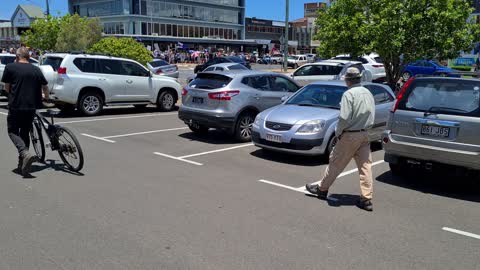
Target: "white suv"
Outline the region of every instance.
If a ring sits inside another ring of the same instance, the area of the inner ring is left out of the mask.
[[[339,60],[358,61],[362,63],[364,67],[372,73],[372,76],[373,80],[385,79],[386,75],[386,72],[384,66],[383,61],[379,55],[375,53],[371,53],[371,54],[356,58],[353,58],[348,55],[339,55],[331,59],[334,60]]]
[[[52,99],[61,110],[72,110],[78,108],[81,113],[88,116],[99,115],[102,111],[104,106],[133,105],[140,108],[154,103],[161,111],[171,111],[181,95],[181,86],[175,79],[154,74],[137,62],[132,60],[101,55],[52,53],[44,56],[40,67],[48,82]]]

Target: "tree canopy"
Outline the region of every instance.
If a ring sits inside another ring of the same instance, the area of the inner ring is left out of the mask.
[[[80,17],[77,13],[74,15],[66,15],[62,17],[55,17],[49,16],[44,19],[36,19],[32,24],[31,29],[23,33],[21,37],[22,42],[29,46],[43,51],[47,50],[52,51],[80,51],[85,50],[101,39],[102,29],[98,18],[92,19]]]
[[[148,62],[152,60],[152,56],[149,50],[146,49],[143,44],[140,43],[131,38],[124,38],[108,37],[102,39],[91,47],[88,51],[90,53],[103,53],[108,54],[112,56],[126,58],[134,60],[144,65]]]
[[[360,56],[365,53],[376,52],[383,58],[388,82],[393,86],[400,78],[403,65],[417,59],[438,59],[442,60],[457,57],[461,51],[469,51],[479,39],[480,30],[479,26],[469,19],[473,10],[469,0],[336,0],[329,9],[320,12],[316,22],[318,27],[316,38],[321,41],[317,52],[324,57],[330,57],[339,54],[349,54],[353,56]]]

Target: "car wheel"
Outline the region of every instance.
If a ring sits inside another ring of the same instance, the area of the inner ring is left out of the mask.
[[[277,65],[278,63],[275,59],[273,62],[274,65]]]
[[[201,135],[202,136],[207,134],[209,129],[207,126],[200,125],[196,123],[191,123],[193,124],[189,124],[188,126],[191,131],[197,135]]]
[[[102,98],[98,93],[94,92],[87,92],[82,96],[78,105],[78,109],[79,109],[81,113],[87,116],[93,116],[97,115],[101,113],[103,109],[103,100]]]
[[[333,135],[330,139],[327,146],[324,156],[327,161],[328,161],[331,153],[332,153],[335,146],[337,142],[335,135]]]
[[[242,142],[247,142],[251,141],[252,127],[254,121],[255,115],[251,113],[243,113],[238,119],[236,125],[235,131],[235,135],[236,139]]]
[[[402,78],[406,81],[410,79],[411,75],[412,76],[410,72],[406,71],[408,72],[404,72],[402,75]]]
[[[169,111],[173,110],[174,106],[175,106],[176,100],[175,96],[173,92],[169,90],[168,90],[160,93],[157,100],[157,107],[162,111]]]

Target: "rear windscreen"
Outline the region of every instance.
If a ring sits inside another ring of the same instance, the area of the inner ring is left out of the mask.
[[[203,73],[199,73],[195,79],[189,84],[189,87],[193,88],[204,89],[217,89],[226,87],[231,81],[232,79],[230,77],[218,74]]]
[[[14,56],[0,56],[0,62],[1,64],[6,65],[10,63],[13,63],[16,59],[16,57]]]
[[[480,82],[467,80],[420,80],[414,82],[411,87],[407,90],[406,95],[399,104],[399,109],[404,110],[427,112],[469,116],[480,116]]]
[[[170,64],[165,61],[161,60],[158,61],[155,61],[149,62],[150,65],[155,68],[157,67],[169,65]]]
[[[61,64],[63,60],[63,58],[59,57],[49,57],[45,58],[42,65],[48,65],[52,66],[52,68],[56,71],[57,71]]]

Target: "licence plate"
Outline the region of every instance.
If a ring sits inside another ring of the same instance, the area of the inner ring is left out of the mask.
[[[203,100],[205,99],[198,97],[192,97],[192,103],[201,104],[203,104]]]
[[[267,134],[266,136],[266,140],[269,141],[280,143],[282,143],[282,137],[281,135],[271,134]]]
[[[446,127],[441,127],[426,125],[422,125],[421,132],[422,135],[424,135],[436,137],[449,137],[450,132],[450,128]]]

